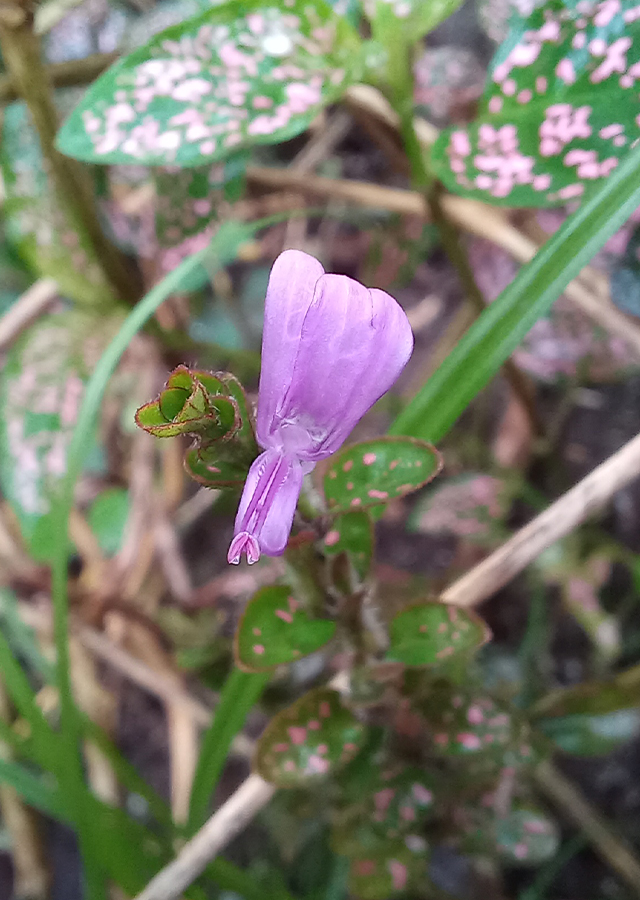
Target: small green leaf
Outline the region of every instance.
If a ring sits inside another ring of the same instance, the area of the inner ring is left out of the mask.
[[[364,900],[383,900],[413,890],[425,878],[428,858],[426,842],[416,834],[408,847],[403,841],[377,849],[375,853],[364,854],[357,858],[352,858],[349,873],[349,893]]]
[[[438,667],[461,655],[467,656],[490,639],[490,631],[484,622],[472,612],[438,602],[428,602],[415,605],[398,613],[392,620],[389,627],[390,644],[385,657],[388,661],[400,662],[410,666],[427,666]]]
[[[413,438],[395,437],[363,442],[349,446],[336,455],[324,478],[325,495],[331,512],[343,512],[380,504],[417,490],[438,474],[442,465],[440,454],[431,444]]]
[[[462,693],[445,691],[441,697],[436,694],[430,695],[424,705],[424,711],[432,731],[432,751],[438,755],[458,757],[470,757],[481,755],[493,756],[502,765],[513,765],[533,760],[533,751],[528,741],[523,738],[522,727],[511,714],[498,706],[494,700],[488,697],[465,697]]]
[[[228,156],[245,146],[284,141],[306,129],[323,107],[337,99],[351,83],[359,79],[363,64],[362,44],[355,30],[323,0],[288,0],[286,7],[260,0],[232,0],[161,32],[98,78],[58,133],[59,150],[76,158],[99,163],[133,163],[151,165],[199,166]]]
[[[364,742],[366,734],[365,728],[342,703],[339,693],[327,688],[320,688],[307,693],[294,704],[276,715],[267,726],[258,743],[255,765],[258,774],[278,787],[298,787],[318,781],[348,763],[356,754]]]
[[[235,398],[228,396],[225,383],[215,375],[189,370],[181,365],[171,374],[164,389],[156,401],[143,405],[136,413],[136,423],[142,428],[157,437],[174,437],[180,434],[195,434],[208,442],[231,438],[240,426],[240,417]]]
[[[240,486],[244,483],[248,471],[249,465],[239,461],[223,458],[221,448],[216,445],[206,445],[199,447],[192,447],[186,452],[184,461],[185,469],[191,478],[206,487],[217,488]]]
[[[356,573],[361,580],[365,578],[369,571],[373,554],[373,524],[368,513],[364,511],[351,511],[336,517],[333,521],[330,529],[324,537],[322,548],[325,555],[331,557],[336,556],[341,553],[346,553],[350,560]]]
[[[496,839],[498,851],[503,859],[513,865],[537,866],[554,856],[559,847],[559,835],[557,827],[549,817],[541,811],[530,807],[519,806],[511,810],[506,816],[496,818]]]
[[[241,669],[251,672],[264,672],[283,664],[293,662],[322,648],[334,636],[336,625],[333,621],[312,618],[302,604],[292,596],[289,588],[285,586],[270,586],[262,589],[249,601],[236,631],[234,647],[236,662]]]
[[[367,808],[366,817],[371,823],[374,830],[390,840],[420,828],[434,814],[435,794],[438,787],[438,777],[421,769],[407,766],[398,774],[393,777],[388,777],[388,773],[382,773],[375,790],[367,799]]]
[[[100,493],[91,506],[88,512],[88,522],[98,542],[103,553],[107,556],[113,556],[118,552],[122,544],[124,532],[130,509],[130,500],[128,491],[122,488],[108,488]]]

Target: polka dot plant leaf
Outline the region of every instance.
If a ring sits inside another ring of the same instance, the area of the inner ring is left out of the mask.
[[[111,304],[113,296],[98,265],[92,245],[85,235],[79,232],[59,202],[44,163],[38,139],[24,103],[14,103],[5,109],[0,126],[0,169],[5,191],[3,214],[6,238],[26,264],[40,275],[55,278],[62,294],[86,306]]]
[[[572,5],[553,0],[524,19],[516,21],[492,61],[487,84],[477,119],[466,128],[453,127],[442,133],[433,148],[433,164],[438,175],[453,192],[495,204],[537,207],[558,205],[583,196],[590,187],[601,182],[617,165],[640,134],[637,83],[640,79],[640,6],[633,0],[580,0]]]
[[[333,621],[312,618],[302,604],[292,596],[289,588],[285,586],[270,586],[262,589],[249,601],[236,631],[234,649],[236,663],[243,671],[258,672],[268,671],[279,665],[293,662],[318,650],[330,641],[337,627]]]
[[[361,580],[365,578],[372,562],[374,537],[372,520],[366,511],[351,511],[336,517],[333,521],[330,529],[325,536],[322,549],[326,556],[336,556],[341,553],[346,553],[351,561],[356,573]]]
[[[398,613],[392,620],[389,627],[390,644],[386,654],[386,660],[403,663],[409,666],[425,666],[438,667],[446,664],[456,657],[469,655],[476,649],[489,640],[490,632],[484,622],[472,612],[436,602],[429,602],[412,606]]]
[[[330,511],[340,512],[374,506],[405,495],[422,487],[438,474],[442,465],[440,454],[431,444],[410,437],[392,437],[363,442],[349,446],[336,455],[324,478],[325,494]]]
[[[223,158],[243,147],[286,140],[304,130],[324,106],[338,98],[348,85],[359,78],[362,65],[361,43],[356,31],[323,0],[286,0],[282,5],[255,0],[237,1],[218,6],[158,34],[146,45],[115,64],[95,82],[58,133],[59,150],[76,158],[99,163],[140,163],[151,165],[197,166]]]
[[[266,780],[279,787],[297,787],[312,784],[345,765],[357,754],[365,739],[366,729],[342,704],[339,692],[326,688],[320,688],[307,693],[291,706],[277,714],[270,722],[259,740],[255,761],[255,770]]]
[[[219,208],[225,201],[235,199],[242,193],[248,155],[243,153],[231,156],[223,163],[186,169],[173,166],[153,170],[156,197],[155,218],[155,231],[159,249],[162,272],[172,271],[185,257],[201,250],[208,245],[217,226]]]
[[[498,852],[509,865],[537,866],[554,856],[558,849],[560,840],[558,830],[553,821],[543,811],[530,807],[519,806],[511,810],[506,816],[497,818],[495,829]]]
[[[87,380],[102,351],[120,322],[120,318],[106,319],[70,311],[43,317],[21,336],[8,353],[0,380],[0,488],[16,515],[24,538],[34,558],[40,561],[49,560],[53,554],[55,537],[51,517],[53,504],[66,469],[67,454]]]

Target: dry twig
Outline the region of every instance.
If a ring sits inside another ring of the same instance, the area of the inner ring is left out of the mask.
[[[42,313],[58,297],[58,288],[55,280],[46,278],[38,280],[20,296],[0,320],[0,349],[9,345],[21,331]]]

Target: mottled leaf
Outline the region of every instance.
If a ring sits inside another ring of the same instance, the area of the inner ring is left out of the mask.
[[[512,864],[537,866],[554,856],[559,846],[559,835],[557,827],[551,819],[541,811],[531,807],[517,806],[504,817],[497,817],[495,829],[497,848],[502,858]]]
[[[498,706],[494,700],[488,697],[467,696],[455,692],[438,698],[436,694],[428,698],[424,705],[424,711],[432,731],[432,751],[439,755],[456,757],[491,756],[502,765],[513,765],[533,761],[533,751],[528,740],[523,738],[523,728],[513,715]]]
[[[336,628],[335,622],[324,619],[313,618],[299,601],[292,596],[289,588],[285,586],[270,586],[262,589],[249,601],[236,631],[234,647],[236,664],[245,671],[258,672],[267,671],[281,664],[293,662],[320,649],[332,639]]]
[[[504,528],[502,524],[509,510],[511,498],[504,480],[485,474],[467,473],[461,476],[441,480],[427,490],[418,500],[410,515],[409,526],[413,530],[431,534],[447,533],[473,540],[483,542],[503,536]]]
[[[583,0],[573,6],[553,0],[524,20],[514,19],[509,35],[492,60],[488,82],[477,120],[467,128],[451,128],[441,134],[433,150],[433,161],[438,174],[450,189],[461,194],[508,206],[554,206],[582,196],[589,187],[598,183],[612,171],[640,133],[634,88],[640,77],[640,17],[636,0]]]
[[[239,197],[243,190],[247,159],[247,154],[234,155],[222,163],[187,169],[170,167],[154,170],[154,178],[156,198],[155,207],[155,228],[159,251],[161,269],[166,272],[174,270],[185,257],[203,249],[210,241],[217,224],[220,204]]]
[[[344,765],[355,756],[364,741],[366,729],[342,703],[338,692],[325,688],[321,688],[307,693],[295,703],[275,716],[266,728],[259,741],[255,761],[256,770],[262,777],[279,787],[296,787],[315,782]]]
[[[34,557],[39,560],[49,559],[53,548],[54,534],[51,529],[52,504],[66,468],[66,455],[84,391],[85,382],[119,320],[98,319],[74,311],[43,317],[21,336],[9,352],[0,380],[0,482],[3,492],[16,514],[25,539]]]
[[[366,817],[376,832],[393,839],[420,828],[434,813],[435,794],[439,777],[416,767],[406,766],[395,776],[383,771],[373,792],[368,795],[366,805]]]
[[[341,553],[346,553],[356,573],[361,580],[365,578],[369,570],[373,553],[373,524],[369,515],[363,511],[355,511],[345,513],[335,518],[323,541],[323,551],[328,557],[336,556]]]
[[[3,202],[3,214],[6,238],[26,264],[39,274],[55,279],[62,294],[84,305],[98,305],[112,303],[113,297],[95,257],[91,242],[74,225],[57,198],[54,185],[45,166],[39,142],[24,103],[14,103],[5,109],[0,124],[0,167],[6,196]]]
[[[410,666],[444,666],[459,655],[467,656],[490,639],[490,631],[483,621],[472,612],[436,602],[428,602],[415,605],[398,613],[391,621],[389,628],[389,645],[386,655],[386,660],[404,663]]]
[[[345,448],[334,457],[324,479],[325,494],[330,510],[334,512],[342,512],[388,502],[418,489],[431,480],[440,470],[442,463],[440,455],[434,447],[426,442],[408,437],[392,437],[358,443]]]
[[[404,893],[415,888],[425,878],[428,854],[426,842],[416,834],[409,843],[401,842],[379,849],[374,853],[351,859],[348,882],[349,894],[364,900],[381,900]]]
[[[361,42],[354,29],[323,0],[309,4],[301,0],[289,0],[286,8],[256,0],[233,0],[161,32],[146,45],[120,61],[97,80],[63,126],[57,139],[62,152],[88,161],[107,163],[137,162],[152,165],[198,166],[224,157],[244,146],[283,141],[306,129],[321,108],[338,98],[349,84],[359,78],[362,66]]]

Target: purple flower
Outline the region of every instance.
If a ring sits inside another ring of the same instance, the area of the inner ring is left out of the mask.
[[[244,550],[249,564],[257,561],[261,554],[280,556],[286,547],[304,475],[340,447],[358,421],[392,385],[410,357],[413,346],[412,331],[404,311],[392,297],[380,290],[367,288],[346,276],[326,274],[318,261],[299,250],[287,250],[278,257],[271,271],[266,297],[257,416],[257,440],[264,451],[252,464],[243,490],[227,561],[238,564]]]

